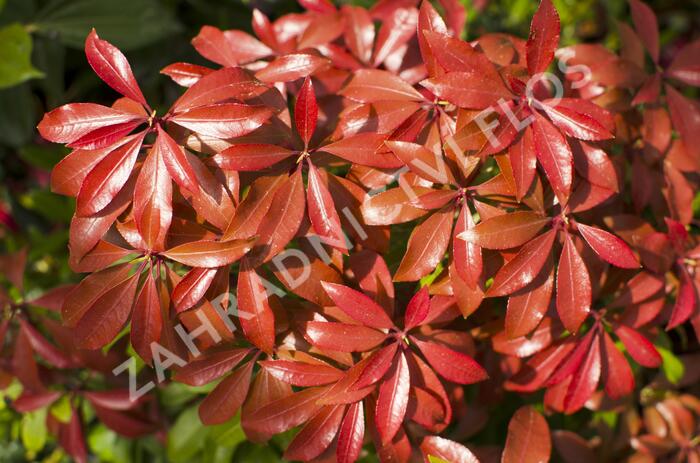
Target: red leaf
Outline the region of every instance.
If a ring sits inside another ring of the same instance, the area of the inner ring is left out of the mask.
[[[409,330],[422,324],[425,320],[430,310],[430,299],[428,287],[424,286],[413,296],[407,305],[404,320],[404,329]]]
[[[389,329],[393,327],[393,323],[383,308],[367,296],[346,286],[334,283],[322,282],[323,289],[338,307],[350,317],[366,326],[378,329]]]
[[[253,411],[245,417],[248,428],[267,435],[275,434],[286,431],[306,421],[318,411],[322,406],[318,404],[318,400],[327,390],[327,388],[309,388],[293,394],[272,400],[261,407]]]
[[[522,133],[521,137],[513,144],[508,148],[508,154],[515,182],[515,188],[516,198],[519,200],[526,196],[531,186],[536,174],[536,169],[537,157],[535,143],[532,129],[528,127]]]
[[[167,170],[162,154],[159,150],[154,149],[149,154],[143,164],[135,185],[133,212],[135,221],[140,234],[149,250],[162,251],[165,246],[166,236],[172,220],[172,182]]]
[[[689,85],[700,86],[700,40],[696,40],[689,44],[685,45],[677,54],[666,71],[668,75]]]
[[[319,150],[330,153],[352,163],[373,167],[382,168],[396,168],[400,167],[404,164],[392,154],[379,151],[383,148],[386,136],[381,134],[361,133],[340,140],[324,146]]]
[[[176,381],[192,386],[201,386],[209,383],[223,376],[234,368],[250,353],[251,349],[247,348],[239,348],[216,352],[207,353],[184,366],[175,373],[174,378]]]
[[[535,317],[540,316],[536,319],[539,324],[531,333],[527,332],[525,336],[508,338],[506,331],[499,332],[492,340],[494,350],[503,354],[524,358],[543,350],[551,344],[553,339],[557,337],[561,331],[557,325],[552,326],[552,318],[547,318],[541,319],[542,315],[537,314],[536,309],[534,309]]]
[[[20,317],[21,328],[34,351],[48,363],[57,368],[68,368],[71,364],[71,360],[46,339],[43,335],[24,319]]]
[[[363,405],[361,400],[350,405],[340,427],[338,434],[338,440],[336,452],[337,463],[354,463],[359,457],[362,447],[365,429],[365,425]]]
[[[551,440],[549,427],[546,420],[531,406],[523,406],[516,411],[509,423],[507,436],[504,451],[500,463],[539,463],[549,461],[551,454]]]
[[[408,241],[407,249],[394,276],[394,281],[413,281],[419,279],[433,271],[444,256],[450,241],[454,214],[450,207],[434,213],[414,229]]]
[[[363,69],[355,72],[352,78],[344,88],[339,93],[346,97],[359,102],[369,103],[386,100],[419,101],[423,101],[423,96],[408,83],[403,80],[399,77],[387,71],[370,69]]]
[[[418,11],[414,8],[409,9],[397,8],[392,14],[385,18],[378,32],[372,62],[375,68],[389,59],[404,45],[415,35],[418,22]]]
[[[542,0],[531,22],[530,31],[526,46],[527,64],[529,74],[533,76],[546,70],[554,57],[554,53],[558,47],[560,32],[560,24],[559,17],[556,10],[552,4],[551,0]]]
[[[77,198],[77,204],[76,211],[78,215],[85,216],[96,214],[105,208],[123,188],[132,172],[134,166],[146,133],[142,132],[131,136],[128,142],[110,153],[96,165],[84,180]]]
[[[307,149],[310,141],[316,128],[318,117],[318,108],[311,78],[307,77],[297,95],[295,106],[295,123],[297,131],[304,143],[305,149]]]
[[[237,261],[251,249],[256,238],[250,238],[248,239],[226,241],[212,241],[208,240],[194,241],[173,247],[161,254],[175,261],[191,267],[215,268],[225,266]]]
[[[533,281],[532,286],[526,287],[509,297],[505,319],[505,330],[507,338],[511,339],[525,336],[535,329],[542,319],[549,307],[554,286],[554,268],[551,258],[546,264],[547,270],[542,270],[537,278]]]
[[[203,77],[215,71],[212,69],[206,67],[188,63],[180,62],[168,65],[160,71],[160,73],[169,76],[176,84],[186,87],[190,87],[199,81]]]
[[[135,274],[102,294],[94,303],[78,323],[75,330],[75,336],[79,347],[87,349],[96,349],[102,347],[111,341],[118,334],[129,317],[133,304],[138,282],[138,274]]]
[[[657,20],[656,16],[651,8],[640,0],[630,0],[629,2],[633,21],[635,28],[640,39],[649,53],[654,62],[658,62],[659,58],[659,33]]]
[[[224,103],[194,108],[177,114],[168,119],[172,122],[202,135],[223,139],[239,137],[247,134],[258,128],[272,116],[272,109],[262,106],[251,106],[235,103]]]
[[[471,212],[466,202],[462,206],[454,228],[452,243],[452,253],[455,269],[461,279],[472,289],[476,288],[482,272],[483,265],[481,247],[458,237],[463,233],[475,227]]]
[[[271,55],[274,52],[255,38],[244,32],[235,30],[223,31],[211,26],[204,26],[196,37],[192,40],[192,44],[197,51],[204,57],[211,61],[226,67],[233,67]]]
[[[62,394],[60,391],[47,391],[45,392],[41,392],[34,394],[24,392],[12,402],[12,406],[18,413],[28,413],[38,409],[46,407],[60,398]]]
[[[417,37],[420,51],[428,73],[431,76],[439,74],[439,71],[435,55],[440,50],[435,50],[430,41],[430,36],[447,34],[447,27],[441,16],[429,2],[422,2],[420,6],[418,21]]]
[[[71,143],[99,129],[140,120],[146,121],[144,117],[103,106],[91,103],[72,103],[60,107],[46,113],[37,127],[42,137],[49,141],[57,143]]]
[[[174,288],[172,292],[171,298],[177,312],[182,312],[192,307],[202,299],[218,272],[218,268],[203,268],[197,267],[189,271]]]
[[[207,395],[200,405],[199,410],[199,415],[202,422],[206,425],[212,425],[224,423],[232,418],[237,412],[246,398],[249,388],[254,362],[251,361],[241,366],[216,386],[214,390]]]
[[[115,148],[114,146],[108,148],[93,150],[75,150],[60,161],[53,169],[51,173],[51,191],[55,193],[75,197],[78,195],[81,186],[86,176],[101,160]]]
[[[477,50],[468,43],[443,33],[433,32],[424,30],[423,35],[429,44],[431,51],[440,65],[449,72],[481,73],[486,76],[500,80],[500,78],[493,65],[484,54]]]
[[[428,362],[441,376],[450,381],[460,384],[471,384],[488,379],[488,374],[474,359],[467,355],[434,342],[425,342],[411,335],[411,340],[415,343],[425,357]]]
[[[114,46],[108,42],[99,38],[94,27],[86,39],[85,47],[85,51],[88,62],[98,76],[113,89],[125,96],[141,104],[150,109],[135,79],[130,66],[124,55]]]
[[[625,325],[619,324],[613,329],[616,335],[624,345],[627,351],[634,360],[639,364],[645,367],[652,368],[656,368],[660,366],[662,362],[662,358],[652,343],[647,338],[643,336],[637,331]]]
[[[193,193],[199,191],[199,184],[194,169],[187,158],[182,148],[173,140],[171,136],[158,125],[157,130],[158,135],[155,144],[154,149],[160,152],[169,174],[172,179],[181,187]]]
[[[398,343],[391,343],[372,354],[367,360],[365,365],[353,386],[353,389],[360,389],[374,384],[383,378],[391,365],[398,348]]]
[[[567,390],[564,400],[564,406],[566,413],[572,413],[580,409],[589,400],[596,389],[601,375],[601,361],[600,344],[594,334],[592,343],[586,353],[583,361],[575,372]]]
[[[376,405],[375,418],[375,423],[383,444],[390,443],[400,428],[405,416],[408,403],[411,380],[408,365],[403,351],[399,353],[395,358],[391,369],[389,375],[381,384]]]
[[[330,13],[334,13],[336,11],[335,7],[331,1],[327,0],[300,0],[299,3],[306,10],[322,14]]]
[[[144,360],[149,361],[151,358],[151,344],[160,340],[162,327],[161,300],[151,269],[148,274],[138,297],[135,303],[132,316],[131,337],[131,342],[135,350]]]
[[[493,297],[511,294],[523,288],[533,281],[538,275],[543,266],[549,257],[557,234],[557,230],[551,230],[535,238],[523,245],[516,255],[503,266],[494,277],[493,283],[487,292],[487,295]]]
[[[228,170],[245,171],[257,171],[268,167],[290,157],[293,153],[293,151],[275,145],[265,144],[237,144],[215,155],[212,159],[220,168]]]
[[[322,364],[314,364],[288,360],[266,360],[258,363],[264,368],[273,376],[278,379],[293,386],[305,387],[316,386],[320,386],[336,382],[344,376],[343,372],[331,366]]]
[[[69,327],[74,327],[83,316],[88,309],[90,309],[101,296],[111,289],[128,279],[131,266],[127,264],[123,264],[105,269],[101,271],[91,274],[81,281],[79,285],[68,294],[61,310],[62,318],[64,324]]]
[[[77,463],[87,463],[88,459],[88,455],[83,434],[80,413],[79,411],[72,407],[71,410],[71,418],[68,424],[60,427],[58,438],[61,446]]]
[[[284,248],[295,236],[299,228],[305,212],[305,202],[303,185],[301,173],[301,169],[297,169],[291,176],[284,178],[283,182],[277,189],[268,212],[262,220],[257,230],[258,238],[251,257],[252,263],[256,265],[266,261],[281,252]]]
[[[696,288],[685,266],[680,266],[680,283],[678,287],[674,306],[666,330],[670,330],[680,325],[689,319],[693,314],[698,303],[698,297]]]
[[[564,136],[546,119],[535,111],[535,120],[532,125],[537,158],[543,169],[552,188],[562,204],[566,204],[571,191],[573,179],[573,154]],[[548,2],[551,0],[543,0]]]
[[[627,244],[622,240],[616,236],[598,228],[577,223],[577,229],[589,245],[602,259],[611,264],[623,268],[639,268],[639,262]]]
[[[569,136],[583,140],[603,140],[613,138],[612,130],[616,127],[611,113],[588,100],[569,98],[561,98],[563,99],[547,100],[543,101],[541,107],[556,126]]]
[[[309,342],[321,349],[330,351],[347,352],[366,352],[380,345],[386,338],[386,334],[365,326],[331,322],[317,322],[313,321],[306,323],[304,333]]]
[[[386,141],[385,144],[394,154],[398,158],[410,168],[412,172],[430,182],[444,184],[454,184],[455,180],[441,153],[436,153],[419,144],[400,141]]]
[[[128,389],[117,389],[119,390],[95,391],[87,391],[83,392],[84,397],[86,398],[94,405],[112,410],[117,410],[121,411],[130,410],[137,406],[141,401],[137,399],[132,401],[130,393]]]
[[[552,433],[553,441],[556,449],[566,463],[574,462],[579,463],[596,463],[598,459],[589,442],[573,432],[562,430],[557,430]]]
[[[365,8],[348,5],[344,5],[342,10],[345,20],[344,41],[349,50],[361,61],[366,64],[370,61],[375,37],[375,27],[369,14]]]
[[[345,405],[336,405],[334,406],[327,406],[318,411],[316,415],[312,417],[294,438],[284,453],[283,458],[290,460],[294,460],[309,461],[319,456],[328,448],[338,432],[343,416],[345,409]]]
[[[252,183],[246,196],[239,204],[232,219],[223,235],[222,240],[226,241],[232,239],[248,238],[256,234],[259,226],[265,219],[268,211],[271,207],[277,191],[282,183],[288,183],[286,174],[270,177],[262,177],[256,180]]]
[[[238,287],[237,291],[238,301],[239,319],[245,335],[248,340],[265,353],[272,353],[275,343],[275,319],[273,311],[270,307],[266,290],[259,276],[245,260],[238,277]]]
[[[228,101],[233,99],[242,101],[257,97],[268,91],[269,87],[253,78],[251,74],[242,68],[224,68],[207,74],[200,79],[185,92],[172,106],[170,110],[173,113],[180,113],[197,107],[208,106]]]
[[[298,79],[307,77],[325,68],[329,65],[329,60],[322,57],[310,54],[299,53],[286,55],[277,58],[261,70],[254,75],[261,81],[267,83],[282,82],[290,82]]]
[[[497,215],[486,219],[476,225],[473,229],[468,229],[457,237],[488,249],[507,249],[520,246],[532,239],[542,227],[550,221],[549,217],[544,217],[534,212],[528,211],[518,211],[513,213]]]
[[[564,244],[558,266],[557,275],[556,308],[561,320],[567,330],[575,333],[587,317],[590,310],[592,295],[590,278],[585,264],[578,252],[570,236],[565,233],[564,238]]]
[[[309,160],[308,165],[308,178],[307,193],[308,215],[315,232],[320,236],[323,242],[346,253],[347,247],[338,214],[324,177],[321,176],[317,168]]]
[[[605,391],[611,399],[617,399],[633,392],[635,384],[633,373],[624,355],[618,350],[610,336],[604,332],[601,341],[602,343],[601,348],[603,364],[603,373],[605,384]]]
[[[441,76],[424,80],[421,84],[437,96],[461,108],[474,109],[481,109],[496,105],[502,99],[507,100],[512,99],[513,95],[506,87],[498,75],[490,76],[486,73],[475,71],[470,72],[450,72]]]
[[[700,159],[700,106],[694,101],[684,96],[672,86],[667,84],[665,87],[668,104],[674,128],[679,132],[686,148],[696,159]]]
[[[471,451],[462,445],[453,441],[437,436],[428,436],[422,441],[420,448],[427,462],[429,456],[435,456],[451,463],[479,463],[479,461]]]

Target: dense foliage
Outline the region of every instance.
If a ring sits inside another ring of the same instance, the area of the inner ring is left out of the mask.
[[[37,126],[42,139],[71,149],[50,171],[51,192],[75,199],[68,233],[69,267],[83,279],[44,291],[24,291],[28,247],[12,248],[18,218],[2,210],[9,251],[0,259],[3,357],[0,376],[10,415],[23,416],[8,433],[20,437],[30,459],[55,447],[47,458],[86,461],[108,442],[141,442],[140,458],[154,458],[162,441],[172,461],[257,461],[267,458],[295,461],[471,462],[612,461],[700,461],[700,409],[697,340],[700,336],[700,248],[694,207],[700,168],[700,41],[696,39],[663,51],[655,12],[639,0],[629,0],[631,23],[618,23],[619,50],[594,43],[560,45],[560,17],[551,0],[541,0],[532,18],[527,39],[495,31],[463,39],[467,12],[459,1],[382,0],[369,9],[321,0],[299,0],[304,11],[271,19],[256,8],[252,14],[252,33],[204,25],[191,43],[208,65],[174,62],[160,71],[183,88],[170,104],[148,103],[126,55],[92,28],[83,45],[88,65],[117,98],[108,104],[73,102],[48,110]],[[40,73],[25,61],[21,80]]]

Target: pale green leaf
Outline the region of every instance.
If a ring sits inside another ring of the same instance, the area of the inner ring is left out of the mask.
[[[32,66],[31,62],[32,42],[31,36],[21,24],[16,23],[0,28],[0,88],[5,88],[13,86],[32,78],[41,77],[43,74]]]

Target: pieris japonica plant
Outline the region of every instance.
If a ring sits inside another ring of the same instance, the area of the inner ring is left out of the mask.
[[[158,406],[157,390],[167,382],[207,388],[198,407],[200,422],[213,426],[239,419],[247,440],[262,443],[293,429],[283,448],[285,460],[352,463],[371,453],[383,462],[544,462],[555,452],[566,461],[700,461],[698,378],[696,362],[676,386],[660,373],[678,336],[690,343],[700,335],[700,245],[692,205],[700,177],[700,105],[691,96],[700,83],[700,40],[667,52],[661,49],[656,15],[641,0],[630,0],[631,24],[619,23],[620,50],[589,43],[560,48],[560,17],[550,0],[541,0],[526,39],[496,32],[462,39],[466,14],[459,1],[382,0],[369,10],[358,6],[337,7],[327,0],[299,0],[305,11],[272,20],[253,10],[251,33],[205,26],[191,42],[208,66],[177,62],[160,71],[183,89],[168,108],[150,106],[124,53],[92,31],[84,42],[87,61],[99,78],[119,95],[110,107],[88,102],[66,104],[46,113],[38,128],[42,138],[73,150],[51,172],[52,191],[76,198],[69,239],[71,269],[84,275],[80,283],[28,300],[1,293],[4,382],[16,378],[24,389],[11,406],[24,413],[64,400],[69,412],[64,420],[47,417],[61,447],[79,463],[89,460],[82,428],[93,418],[128,438],[162,432],[172,425]],[[572,431],[563,416],[589,417],[608,412],[625,417],[606,434],[597,433],[595,420]],[[487,426],[495,410],[508,415],[498,441],[489,446],[469,441]],[[0,264],[17,293],[22,293],[23,254],[5,257]],[[61,323],[43,314],[59,312]]]

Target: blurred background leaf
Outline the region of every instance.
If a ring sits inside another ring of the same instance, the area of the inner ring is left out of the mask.
[[[42,73],[33,67],[30,60],[32,48],[32,39],[25,27],[20,24],[16,23],[0,28],[0,88],[6,88],[36,77],[43,77]]]

